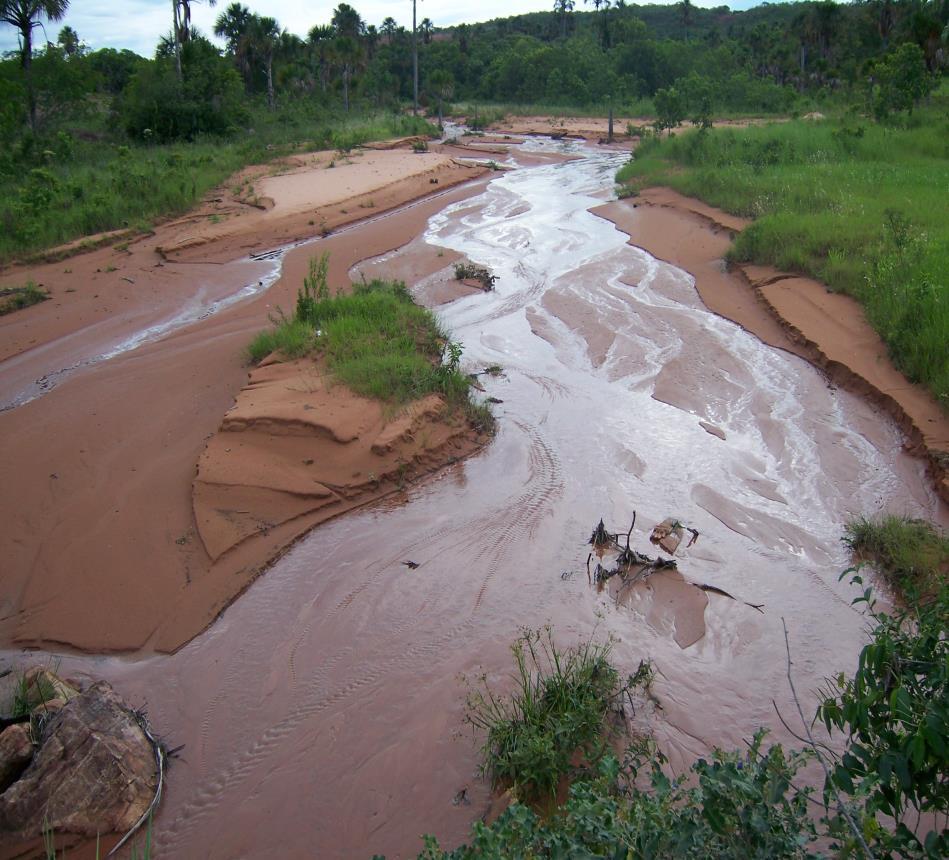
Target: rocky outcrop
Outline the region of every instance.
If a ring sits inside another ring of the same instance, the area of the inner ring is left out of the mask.
[[[39,747],[25,771],[0,797],[0,843],[35,838],[48,829],[90,837],[100,834],[129,831],[146,812],[155,795],[159,777],[155,750],[135,714],[125,706],[107,683],[99,682],[64,704],[41,730]]]

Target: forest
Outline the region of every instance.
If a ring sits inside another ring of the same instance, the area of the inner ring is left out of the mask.
[[[191,23],[191,0],[174,0],[166,33],[158,33],[152,58],[109,47],[91,51],[73,28],[63,25],[53,43],[37,36],[56,33],[70,0],[0,0],[0,22],[16,31],[19,46],[0,62],[0,263],[83,236],[114,229],[147,229],[154,219],[183,211],[242,165],[267,161],[297,147],[345,149],[375,137],[432,132],[425,119],[453,110],[483,123],[502,113],[534,109],[562,115],[607,112],[673,127],[685,119],[706,125],[713,117],[800,116],[817,111],[866,113],[883,122],[911,123],[913,110],[936,86],[945,68],[949,0],[870,0],[844,5],[832,1],[765,4],[743,12],[698,8],[687,0],[674,5],[642,6],[599,0],[584,9],[572,0],[556,0],[549,11],[445,28],[424,16],[413,33],[389,18],[372,24],[346,2],[335,7],[329,24],[313,26],[305,35],[289,33],[276,18],[257,15],[238,2],[219,9],[212,33],[202,33]]]

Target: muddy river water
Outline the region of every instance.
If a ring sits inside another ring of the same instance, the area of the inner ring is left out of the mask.
[[[459,252],[498,275],[496,288],[439,307],[439,317],[464,348],[463,365],[472,371],[499,364],[502,374],[479,376],[487,396],[497,398],[498,436],[485,450],[393,500],[331,522],[312,532],[249,589],[210,629],[174,655],[142,659],[64,657],[62,670],[104,675],[132,704],[146,704],[152,722],[180,752],[170,770],[166,798],[155,823],[156,857],[414,857],[424,832],[456,845],[489,804],[489,791],[478,775],[477,742],[463,724],[465,681],[483,672],[501,682],[511,666],[508,648],[520,628],[550,623],[563,645],[591,635],[616,638],[614,660],[624,673],[649,656],[658,671],[650,727],[677,769],[715,745],[736,747],[761,724],[786,741],[771,702],[791,717],[782,617],[789,627],[795,675],[808,714],[823,676],[851,666],[864,636],[864,618],[850,606],[851,587],[837,581],[848,560],[839,537],[848,516],[882,509],[936,518],[938,510],[920,464],[903,454],[897,428],[864,402],[832,387],[812,367],[705,310],[689,276],[629,244],[629,237],[589,210],[612,198],[613,175],[627,155],[581,144],[528,141],[525,150],[568,152],[574,159],[500,172],[483,193],[448,207],[429,221],[423,242]],[[587,584],[585,541],[601,515],[611,529],[625,531],[636,511],[633,547],[655,554],[645,537],[652,525],[672,515],[700,531],[698,543],[678,552],[679,576],[657,576],[617,598]],[[701,591],[689,583],[714,585],[738,599]],[[391,258],[366,266],[367,272],[400,262]]]

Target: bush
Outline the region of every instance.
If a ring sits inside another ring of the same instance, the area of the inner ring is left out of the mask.
[[[182,81],[177,79],[174,58],[162,57],[137,71],[119,101],[118,114],[120,121],[130,136],[151,141],[193,140],[201,134],[226,134],[246,118],[243,102],[243,88],[239,75],[228,61],[221,57],[211,43],[201,38],[195,38],[182,47]]]
[[[618,688],[618,674],[609,661],[611,644],[600,645],[590,642],[562,650],[555,645],[550,628],[538,631],[525,630],[512,647],[516,668],[514,693],[509,697],[494,693],[482,675],[479,688],[472,690],[468,697],[466,721],[488,733],[483,749],[483,767],[495,786],[510,787],[515,798],[528,802],[552,797],[561,778],[572,772],[574,757],[580,754],[588,768],[603,756],[600,737],[607,711]]]

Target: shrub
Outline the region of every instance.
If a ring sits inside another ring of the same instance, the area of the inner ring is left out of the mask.
[[[118,109],[120,121],[130,136],[160,142],[184,139],[191,140],[202,134],[225,134],[246,118],[243,103],[243,88],[238,74],[207,40],[196,37],[182,46],[182,80],[178,80],[173,59],[169,57],[160,58],[136,72],[121,98]]]
[[[588,767],[600,759],[603,753],[600,738],[605,716],[618,687],[618,674],[609,661],[610,643],[600,645],[590,642],[562,650],[555,645],[550,627],[535,631],[525,630],[512,647],[516,667],[514,693],[509,697],[494,693],[482,675],[480,686],[469,693],[466,719],[473,727],[487,731],[487,738],[482,749],[483,767],[495,786],[510,786],[515,798],[531,801],[553,796],[561,778],[571,772],[573,759],[579,752]]]

